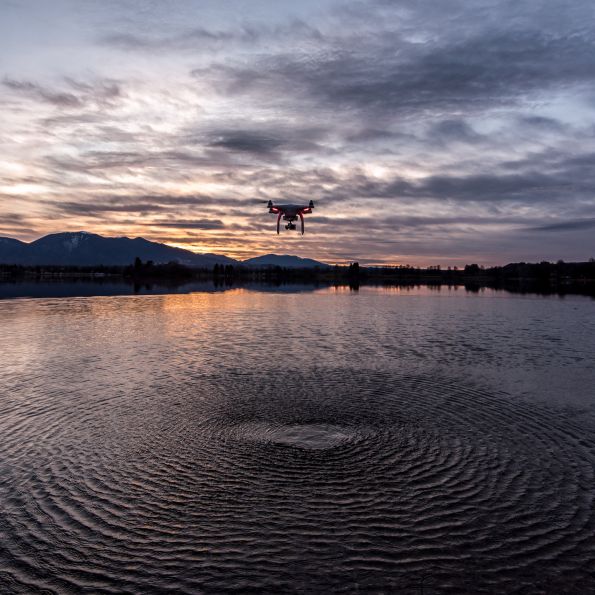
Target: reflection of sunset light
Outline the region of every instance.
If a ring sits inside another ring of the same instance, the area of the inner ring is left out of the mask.
[[[191,326],[199,327],[202,323],[200,317],[196,317],[197,311],[212,312],[220,310],[230,310],[238,306],[235,298],[243,295],[254,294],[255,299],[251,304],[251,308],[259,308],[259,302],[263,301],[263,295],[257,291],[253,291],[249,289],[241,287],[227,287],[224,292],[198,292],[185,295],[169,294],[158,296],[154,296],[157,300],[161,310],[174,312],[172,311],[188,310],[191,314]]]

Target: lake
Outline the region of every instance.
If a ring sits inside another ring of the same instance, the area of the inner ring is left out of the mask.
[[[582,296],[547,296],[458,288],[304,288],[250,288],[153,295],[70,296],[0,299],[0,593],[159,592],[401,592],[405,593],[586,592],[595,590],[595,300]]]

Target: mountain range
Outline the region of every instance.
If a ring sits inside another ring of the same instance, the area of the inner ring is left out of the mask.
[[[10,238],[0,237],[0,264],[13,264],[31,266],[45,265],[74,266],[122,266],[131,265],[137,257],[144,261],[151,260],[157,264],[175,261],[186,266],[198,268],[204,267],[209,268],[216,264],[225,265],[242,265],[255,267],[278,266],[290,268],[308,268],[329,266],[320,262],[295,256],[270,254],[242,261],[212,253],[198,254],[188,250],[173,247],[139,237],[133,239],[125,237],[107,237],[82,231],[51,234],[29,243]]]
[[[285,255],[267,254],[267,255],[256,257],[242,261],[241,264],[252,267],[259,267],[278,266],[288,268],[304,268],[327,267],[330,266],[312,259],[299,257],[291,255]]]

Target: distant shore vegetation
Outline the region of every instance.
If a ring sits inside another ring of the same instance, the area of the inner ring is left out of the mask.
[[[585,262],[568,262],[512,263],[502,266],[484,268],[477,264],[469,264],[461,268],[453,267],[443,268],[438,265],[424,268],[405,265],[380,267],[365,267],[356,262],[342,266],[299,268],[286,268],[278,266],[247,267],[242,265],[216,264],[209,268],[191,268],[175,262],[157,264],[137,258],[131,265],[123,267],[115,266],[42,266],[0,265],[0,280],[7,282],[23,280],[89,280],[99,282],[103,280],[122,280],[134,283],[153,283],[165,285],[177,285],[198,280],[212,280],[215,285],[227,285],[258,282],[271,284],[300,283],[311,283],[327,285],[346,285],[356,289],[360,284],[405,285],[416,284],[463,285],[470,289],[483,287],[523,289],[523,287],[542,288],[546,290],[558,289],[591,294],[595,294],[595,258]]]

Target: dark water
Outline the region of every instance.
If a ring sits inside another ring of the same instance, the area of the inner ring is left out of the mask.
[[[595,590],[595,301],[580,297],[557,298],[445,289],[384,290],[364,288],[357,292],[329,289],[296,294],[234,290],[225,293],[9,300],[0,303],[0,593],[128,592],[237,592],[584,593]]]

